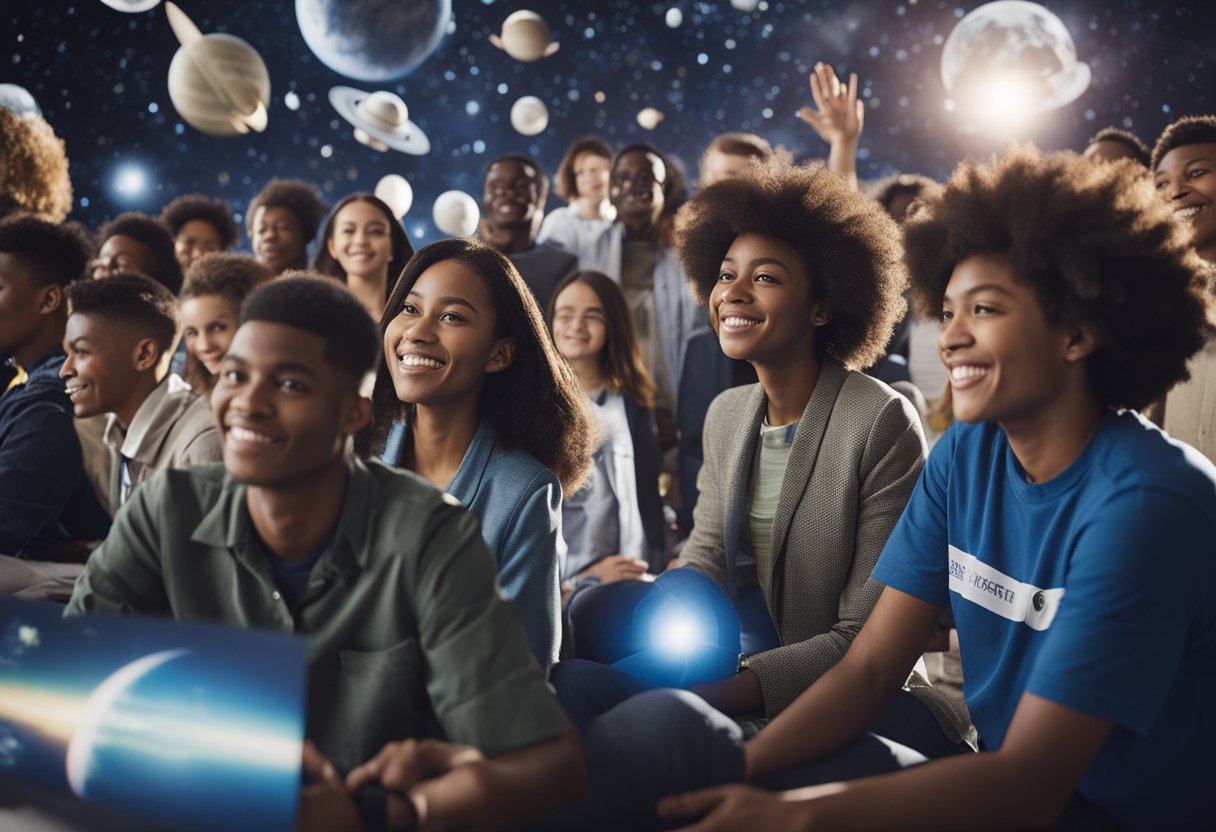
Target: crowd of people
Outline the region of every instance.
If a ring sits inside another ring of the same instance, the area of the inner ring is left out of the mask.
[[[1126,131],[1102,130],[1077,154],[1017,145],[987,160],[962,162],[944,184],[908,173],[862,188],[853,161],[865,119],[856,84],[817,64],[802,119],[831,146],[827,163],[798,164],[757,135],[730,133],[708,142],[693,194],[660,148],[583,138],[570,147],[551,180],[565,207],[545,214],[551,179],[540,161],[512,152],[486,166],[479,234],[414,248],[388,204],[359,192],[328,208],[309,182],[272,180],[244,210],[250,254],[241,253],[231,205],[197,193],[172,200],[158,216],[122,213],[92,234],[66,219],[72,200],[65,149],[45,121],[1,110],[0,244],[0,593],[67,604],[65,613],[149,614],[306,634],[311,639],[300,829],[748,829],[1205,828],[1216,720],[1207,699],[1216,668],[1216,115],[1180,118],[1149,147]],[[723,623],[714,661],[691,671],[690,647],[660,651],[631,627],[668,596]]]

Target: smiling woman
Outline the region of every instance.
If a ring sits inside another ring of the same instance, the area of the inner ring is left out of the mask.
[[[410,262],[391,294],[381,325],[385,362],[378,369],[373,398],[375,421],[357,442],[362,454],[379,453],[385,461],[411,470],[453,495],[481,520],[483,536],[496,560],[502,588],[522,620],[532,652],[546,669],[557,658],[560,503],[562,491],[573,492],[585,478],[590,463],[592,430],[583,396],[572,370],[558,356],[548,336],[536,301],[509,259],[485,243],[459,238],[425,246]]]
[[[414,251],[407,235],[390,207],[375,195],[357,192],[345,198],[336,205],[323,226],[321,237],[322,243],[313,262],[313,271],[342,280],[361,301],[373,319],[379,320],[383,312],[385,300]]]

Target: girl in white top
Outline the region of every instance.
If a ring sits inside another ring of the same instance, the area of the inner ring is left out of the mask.
[[[605,231],[615,219],[616,212],[609,198],[609,176],[613,153],[609,145],[595,136],[586,136],[572,144],[561,161],[555,177],[555,191],[569,204],[546,215],[537,238],[538,242],[550,241],[571,252],[578,252]]]

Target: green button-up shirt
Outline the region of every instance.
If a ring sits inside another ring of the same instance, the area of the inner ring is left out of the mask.
[[[118,513],[109,536],[91,556],[65,614],[93,612],[156,614],[309,635],[308,734],[341,771],[370,759],[386,742],[411,737],[439,737],[475,746],[490,755],[559,736],[567,721],[528,648],[516,616],[497,590],[495,564],[486,549],[475,518],[421,478],[382,465],[351,460],[349,484],[331,545],[313,568],[307,590],[293,614],[272,578],[247,509],[245,487],[229,479],[221,465],[162,471],[136,490]]]

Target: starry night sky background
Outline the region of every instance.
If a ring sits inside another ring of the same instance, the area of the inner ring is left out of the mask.
[[[378,153],[358,143],[327,101],[328,88],[341,84],[372,90],[379,86],[338,76],[312,55],[299,31],[292,0],[181,0],[181,6],[203,33],[227,32],[251,42],[269,67],[272,89],[267,132],[223,139],[203,135],[181,121],[168,98],[166,78],[177,44],[161,6],[140,14],[120,13],[96,0],[33,0],[7,4],[0,16],[0,80],[27,87],[67,146],[75,192],[74,218],[93,228],[124,209],[157,213],[173,196],[198,191],[226,199],[240,216],[249,199],[272,177],[300,177],[317,183],[330,204],[353,190],[371,190],[384,174],[402,173],[414,187],[414,203],[404,222],[416,244],[441,237],[431,222],[430,205],[440,192],[457,187],[479,198],[482,172],[493,156],[512,151],[530,152],[552,173],[569,143],[585,133],[598,132],[616,146],[645,139],[680,158],[694,180],[696,160],[711,136],[731,129],[757,132],[801,159],[826,156],[827,146],[793,114],[811,99],[806,75],[817,60],[860,75],[868,108],[858,164],[863,181],[906,170],[943,178],[964,156],[990,153],[1005,143],[960,132],[940,79],[941,46],[956,21],[980,2],[769,0],[748,14],[725,1],[591,2],[453,0],[453,24],[432,56],[404,79],[380,85],[401,95],[433,144],[428,157]],[[1048,148],[1080,148],[1097,129],[1110,125],[1132,130],[1151,144],[1164,126],[1183,114],[1216,112],[1216,90],[1211,83],[1216,7],[1210,0],[1064,0],[1045,4],[1064,21],[1094,80],[1080,100],[1050,114],[1021,136]],[[488,42],[509,13],[530,7],[548,20],[561,51],[536,63],[520,64]],[[549,127],[537,137],[520,136],[510,125],[509,109],[521,95],[538,95],[550,109]],[[114,185],[125,164],[143,165],[149,182],[142,194],[124,193]],[[667,114],[654,132],[641,129],[635,114],[648,105]],[[666,20],[670,8],[679,7],[683,20],[675,29]]]

